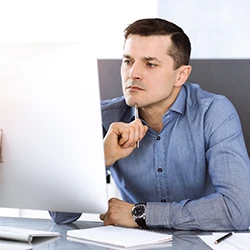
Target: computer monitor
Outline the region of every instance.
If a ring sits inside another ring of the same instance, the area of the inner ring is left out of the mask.
[[[104,213],[107,209],[107,191],[103,147],[97,60],[91,49],[91,45],[84,43],[24,43],[20,44],[0,44],[0,130],[2,134],[1,142],[2,163],[0,163],[0,207],[46,210],[87,213]]]

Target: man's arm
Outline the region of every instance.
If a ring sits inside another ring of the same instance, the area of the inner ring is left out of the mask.
[[[207,169],[209,176],[214,187],[215,193],[193,200],[187,199],[180,202],[162,203],[154,203],[148,202],[146,211],[147,225],[154,227],[163,227],[180,229],[185,230],[195,229],[206,230],[243,230],[248,229],[250,222],[250,162],[242,133],[240,121],[236,111],[229,102],[224,99],[217,99],[210,107],[206,113],[204,125],[205,125]],[[214,119],[213,117],[219,117],[219,119]]]
[[[57,224],[67,224],[75,221],[82,215],[79,213],[73,213],[59,212],[49,211],[49,213],[53,221]]]
[[[146,211],[146,224],[150,227],[159,227],[187,230],[197,229],[202,230],[243,230],[248,229],[250,222],[250,161],[246,149],[239,119],[237,114],[232,107],[230,103],[220,99],[217,103],[213,103],[206,114],[205,123],[205,127],[207,146],[206,154],[207,162],[207,170],[214,187],[215,193],[193,200],[188,199],[178,202],[168,202],[164,203],[158,202],[147,202]],[[123,218],[116,217],[109,209],[108,214],[102,217],[105,224],[120,224],[124,223]],[[121,217],[127,212],[126,218],[127,218],[126,224],[133,224],[132,216],[128,211],[132,204],[128,204],[126,209],[120,212]],[[221,117],[216,121],[211,117]],[[116,203],[123,202],[118,200]]]

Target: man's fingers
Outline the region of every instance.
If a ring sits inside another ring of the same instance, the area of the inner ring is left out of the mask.
[[[119,144],[125,148],[132,147],[134,147],[138,141],[139,141],[144,137],[147,130],[147,126],[143,126],[140,120],[137,119],[131,123],[126,125],[126,127],[124,127],[120,137]]]
[[[105,161],[106,166],[110,166],[119,159],[126,157],[135,149],[138,141],[142,140],[145,135],[147,131],[147,127],[142,124],[141,120],[137,119],[129,124],[121,122],[115,122],[111,124],[109,129],[103,140],[104,145]]]
[[[108,204],[108,211],[104,214],[100,214],[100,219],[104,222],[103,224],[104,226],[109,225],[118,225],[130,227],[138,227],[137,223],[134,220],[131,213],[134,204],[129,203],[121,200],[117,198],[110,198]]]
[[[106,214],[100,214],[99,216],[100,220],[104,221],[105,217]]]

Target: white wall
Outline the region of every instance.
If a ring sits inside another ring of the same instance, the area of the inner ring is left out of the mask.
[[[127,25],[137,19],[145,17],[152,17],[156,16],[157,10],[157,4],[156,0],[128,0],[124,1],[120,0],[92,0],[88,1],[82,0],[7,0],[0,0],[0,42],[65,42],[80,41],[83,39],[91,39],[93,42],[93,47],[95,52],[99,58],[120,58],[123,44],[123,31]]]
[[[98,31],[98,36],[97,54],[98,58],[121,58],[122,54],[123,44],[124,40],[123,31],[128,25],[136,20],[141,18],[156,17],[157,13],[157,0],[124,0],[126,1],[118,0],[107,0],[105,1],[95,1],[99,3],[97,9],[96,13],[99,18]]]
[[[212,0],[208,1],[192,0],[158,0],[158,16],[169,20],[182,27],[191,40],[192,46],[192,58],[212,58],[216,59],[220,58],[229,59],[241,59],[250,58],[250,50],[249,46],[250,42],[250,15],[250,2],[247,0]]]
[[[214,0],[209,1],[191,0],[128,0],[124,1],[120,0],[93,0],[89,1],[73,0],[0,0],[0,42],[40,42],[77,41],[83,39],[92,39],[95,52],[99,58],[120,58],[123,44],[123,30],[130,23],[139,18],[159,16],[170,20],[183,27],[185,31],[191,39],[193,49],[192,54],[192,58],[250,58],[250,34],[249,30],[250,24],[250,5],[248,0]],[[90,28],[86,31],[86,22]]]

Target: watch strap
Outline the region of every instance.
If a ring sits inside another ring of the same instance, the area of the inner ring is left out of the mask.
[[[138,225],[140,228],[146,228],[147,227],[146,224],[145,217],[141,218],[135,219],[135,221]]]

